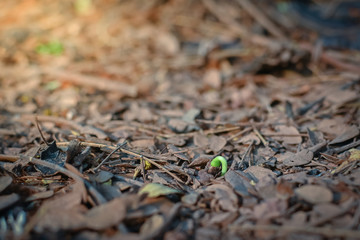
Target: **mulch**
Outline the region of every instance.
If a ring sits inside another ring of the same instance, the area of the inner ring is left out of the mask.
[[[360,85],[359,54],[356,43],[347,35],[360,36],[351,25],[336,29],[321,17],[312,19],[323,28],[314,28],[301,18],[313,12],[314,6],[299,5],[298,1],[258,1],[238,0],[114,1],[76,0],[42,1],[4,1],[0,10],[0,239],[290,239],[360,239]],[[320,2],[327,11],[337,3]],[[359,19],[358,12],[352,12],[351,19]],[[326,34],[332,30],[336,32],[330,37]]]

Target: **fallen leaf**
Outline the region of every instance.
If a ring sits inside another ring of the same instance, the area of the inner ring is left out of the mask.
[[[86,226],[91,229],[97,230],[101,230],[115,225],[121,222],[125,218],[126,214],[126,203],[123,198],[115,198],[109,202],[93,208],[88,211],[85,216],[86,218]]]
[[[207,147],[209,144],[209,140],[205,135],[201,134],[195,134],[194,137],[194,144],[199,147],[204,148],[202,147]]]
[[[168,125],[171,130],[177,133],[181,133],[186,132],[187,128],[189,124],[185,121],[181,119],[179,119],[173,118],[169,120],[167,125]]]
[[[267,176],[276,177],[276,174],[272,171],[269,169],[258,166],[251,166],[248,168],[243,172],[248,173],[249,173],[256,177],[257,179],[261,179]]]
[[[166,195],[173,194],[179,194],[183,193],[179,190],[171,188],[161,184],[155,183],[149,183],[142,187],[138,193],[141,194],[142,194],[146,193],[148,197],[153,198]]]
[[[53,196],[54,195],[54,191],[52,190],[48,190],[50,191],[40,192],[33,194],[26,199],[25,201],[32,201],[48,198]]]
[[[296,128],[292,126],[287,126],[281,125],[276,127],[277,133],[278,134],[283,134],[284,136],[272,136],[272,138],[276,140],[281,141],[286,144],[299,144],[303,141],[302,140],[301,136],[285,136],[287,135],[298,135],[300,134]]]
[[[253,189],[253,187],[250,183],[250,179],[246,176],[245,177],[245,173],[241,172],[233,171],[234,170],[229,170],[225,175],[225,180],[234,188],[235,192],[241,196],[250,196],[248,189]]]
[[[223,148],[226,144],[227,142],[225,138],[220,136],[214,136],[216,135],[212,136],[211,136],[209,140],[210,146],[209,146],[211,150],[215,153],[216,153],[223,149]]]
[[[212,158],[212,156],[204,155],[200,155],[194,159],[193,160],[188,166],[188,167],[205,166]]]
[[[225,185],[219,184],[214,184],[209,186],[204,190],[211,192],[215,192],[215,196],[216,202],[219,206],[219,207],[225,211],[227,211],[234,212],[238,210],[238,198],[234,191],[229,187]]]
[[[294,166],[299,166],[304,165],[310,163],[313,158],[313,152],[306,149],[292,155],[284,160],[283,163],[285,165],[289,167]]]
[[[0,179],[0,193],[9,186],[12,182],[12,178],[9,176],[1,176]]]
[[[360,132],[358,127],[354,125],[351,126],[346,128],[345,128],[343,132],[329,143],[331,145],[332,145],[344,142],[354,138],[360,134]]]
[[[295,194],[302,199],[312,204],[327,203],[331,202],[333,199],[333,193],[327,188],[322,186],[316,185],[305,185],[295,189]]]
[[[12,194],[0,196],[0,210],[6,209],[8,207],[12,205],[18,201],[19,199],[20,201],[20,196],[18,194],[14,193],[12,193]]]

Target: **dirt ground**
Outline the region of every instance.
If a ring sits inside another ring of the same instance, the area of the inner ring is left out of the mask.
[[[360,7],[356,1],[343,3],[323,1],[177,0],[102,0],[16,0],[0,2],[0,239],[231,239],[360,239]]]

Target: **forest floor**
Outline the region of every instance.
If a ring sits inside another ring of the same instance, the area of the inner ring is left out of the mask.
[[[357,43],[347,37],[352,30],[353,38],[360,35],[348,25],[339,30],[337,38],[325,37],[324,32],[334,29],[318,19],[321,28],[310,28],[303,14],[312,9],[289,2],[234,0],[225,1],[207,0],[200,1],[182,0],[165,1],[29,0],[25,1],[2,1],[0,8],[0,239],[299,239],[360,239],[360,54]]]

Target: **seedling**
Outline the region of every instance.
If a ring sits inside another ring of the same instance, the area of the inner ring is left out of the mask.
[[[225,174],[227,171],[227,161],[224,157],[220,156],[218,156],[214,158],[211,162],[211,166],[214,167],[220,167],[221,165],[221,176],[225,175]]]

